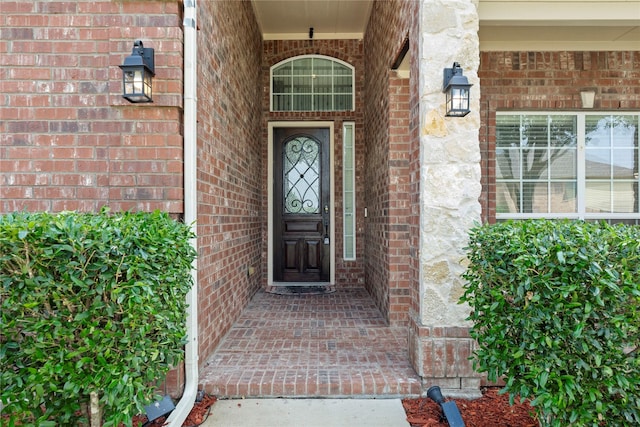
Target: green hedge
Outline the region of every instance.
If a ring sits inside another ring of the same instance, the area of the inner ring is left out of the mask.
[[[155,398],[158,383],[170,369],[181,361],[186,340],[185,321],[186,295],[192,285],[190,271],[195,252],[189,241],[193,236],[189,227],[159,212],[110,214],[106,209],[99,213],[17,213],[0,216],[0,290],[1,304],[0,373],[2,412],[10,426],[17,421],[43,426],[56,425],[77,425],[83,421],[80,412],[87,404],[90,393],[98,393],[105,412],[104,425],[131,424],[131,418]]]
[[[469,303],[472,309],[469,319],[474,322],[471,333],[478,343],[475,359],[476,369],[486,373],[491,382],[503,377],[512,400],[516,395],[531,399],[543,426],[617,426],[640,425],[640,359],[637,352],[640,342],[640,231],[638,227],[574,221],[531,220],[479,226],[471,231],[468,252],[470,264],[465,274],[468,284],[461,301]]]

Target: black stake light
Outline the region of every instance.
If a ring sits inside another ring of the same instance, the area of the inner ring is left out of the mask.
[[[163,416],[170,414],[175,408],[175,406],[170,396],[169,395],[165,395],[162,400],[156,401],[144,407],[147,417],[148,421],[151,422]]]
[[[460,413],[454,401],[445,402],[439,386],[431,386],[427,391],[427,396],[438,404],[441,408],[443,412],[443,418],[446,420],[450,427],[466,427]]]
[[[155,74],[154,61],[154,48],[144,48],[141,40],[136,40],[130,56],[126,57],[124,62],[120,67],[123,72],[123,97],[133,103],[153,102],[152,97],[152,79]]]
[[[446,92],[446,116],[459,117],[465,117],[470,111],[470,88],[473,84],[469,84],[467,78],[463,76],[463,71],[459,63],[454,62],[452,68],[445,68],[444,73],[443,92]]]

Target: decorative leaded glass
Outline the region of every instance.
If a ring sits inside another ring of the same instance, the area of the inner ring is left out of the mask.
[[[284,213],[289,214],[320,214],[320,145],[318,141],[307,137],[301,136],[286,142],[283,149],[283,154]]]

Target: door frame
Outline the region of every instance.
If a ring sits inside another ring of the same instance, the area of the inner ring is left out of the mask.
[[[331,219],[329,228],[330,248],[330,271],[328,284],[335,285],[335,202],[334,179],[335,168],[334,163],[334,122],[330,121],[274,121],[268,123],[268,147],[267,172],[268,216],[267,275],[267,286],[276,286],[279,284],[290,286],[297,284],[289,282],[274,282],[273,277],[273,260],[274,256],[273,251],[273,224],[274,192],[273,188],[274,182],[274,149],[273,132],[274,128],[329,128],[329,186],[330,195],[329,214]],[[303,285],[309,285],[316,282],[308,282]]]

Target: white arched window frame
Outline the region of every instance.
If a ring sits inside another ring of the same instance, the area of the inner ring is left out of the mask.
[[[354,67],[347,63],[332,57],[320,55],[302,55],[284,60],[272,66],[270,70],[270,84],[271,88],[270,105],[270,111],[353,111],[355,103],[355,93],[354,89],[355,73]]]

